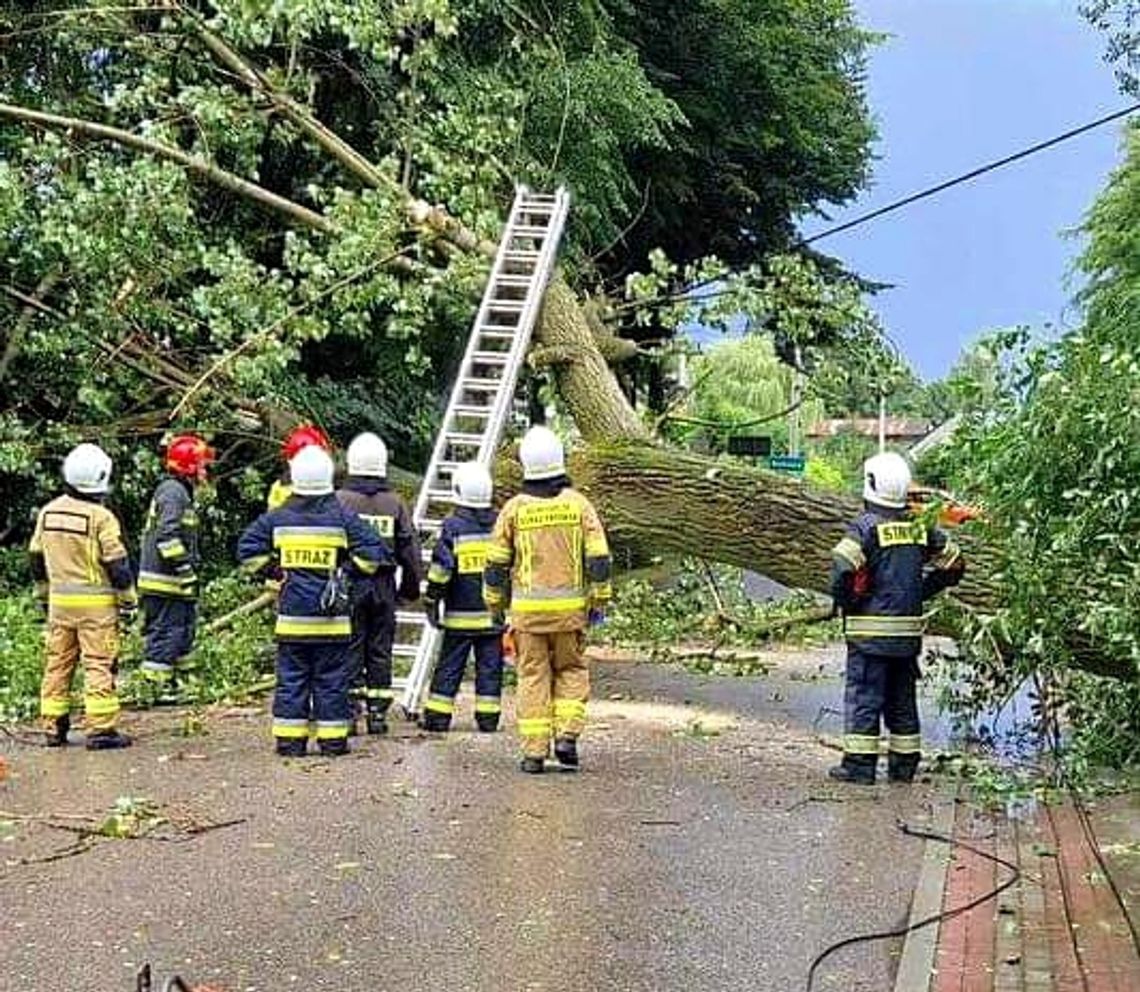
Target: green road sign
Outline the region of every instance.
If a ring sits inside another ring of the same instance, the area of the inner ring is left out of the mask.
[[[805,469],[806,459],[804,455],[776,455],[769,458],[769,466],[772,470],[780,472],[797,473],[803,473]]]

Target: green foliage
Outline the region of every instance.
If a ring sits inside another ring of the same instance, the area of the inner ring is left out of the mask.
[[[1107,34],[1107,45],[1106,60],[1116,65],[1118,79],[1123,90],[1133,96],[1140,95],[1140,5],[1134,0],[1087,0],[1079,5],[1080,11],[1093,25]]]
[[[39,692],[43,661],[43,621],[41,612],[30,594],[0,597],[0,722],[30,718],[38,712]]]
[[[999,334],[991,344],[998,361],[993,392],[965,415],[951,453],[953,478],[963,490],[981,495],[986,516],[985,533],[1000,557],[1001,608],[995,616],[973,618],[968,643],[976,653],[971,665],[978,683],[998,698],[1031,672],[1046,673],[1051,684],[1071,685],[1065,675],[1086,655],[1100,656],[1122,663],[1140,675],[1140,471],[1140,343],[1135,329],[1140,325],[1140,127],[1130,128],[1127,158],[1093,208],[1085,226],[1090,241],[1080,264],[1089,281],[1080,299],[1084,309],[1084,326],[1052,343],[1035,344],[1023,329]],[[1136,686],[1079,679],[1073,684],[1074,710],[1083,722],[1074,741],[1105,759],[1135,761],[1135,749],[1124,743],[1140,735],[1140,710],[1118,705]],[[999,641],[1011,645],[1012,657],[1000,657],[990,648]],[[1095,731],[1107,723],[1116,724],[1106,737]],[[1097,710],[1113,717],[1087,722]],[[1101,693],[1100,707],[1089,702]]]

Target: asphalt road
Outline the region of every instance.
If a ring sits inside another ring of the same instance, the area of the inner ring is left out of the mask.
[[[836,672],[835,652],[792,659],[763,679],[710,678],[648,664],[600,665],[582,773],[526,777],[515,771],[513,735],[456,734],[430,740],[403,724],[390,739],[364,741],[349,759],[280,762],[271,752],[266,717],[257,709],[213,712],[202,736],[178,737],[182,717],[168,712],[131,719],[140,741],[130,752],[94,754],[8,747],[9,777],[0,790],[0,983],[2,991],[129,992],[140,964],[151,962],[159,979],[174,973],[233,992],[294,989],[383,990],[655,990],[802,990],[809,962],[825,945],[857,932],[893,927],[905,920],[923,848],[896,831],[896,818],[923,820],[933,786],[856,788],[830,785],[823,774],[837,755],[820,744],[812,724],[822,704],[838,705]],[[175,841],[101,839],[84,853],[47,863],[21,863],[72,845],[76,835],[5,814],[102,814],[121,796],[146,796],[182,826],[240,818],[240,824]],[[897,947],[873,943],[842,952],[822,972],[816,989],[889,992]]]

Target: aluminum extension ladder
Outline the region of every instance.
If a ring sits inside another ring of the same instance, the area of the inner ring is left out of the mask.
[[[430,559],[430,545],[452,507],[452,474],[460,463],[476,460],[490,469],[505,428],[511,418],[517,382],[549,278],[553,270],[569,207],[569,193],[561,187],[552,195],[535,194],[520,185],[516,194],[435,445],[413,512],[413,521],[425,543],[425,561]],[[397,615],[397,634],[393,649],[393,659],[412,659],[408,677],[395,680],[400,706],[410,720],[418,714],[419,704],[430,678],[442,635],[427,623],[423,611],[400,611]]]

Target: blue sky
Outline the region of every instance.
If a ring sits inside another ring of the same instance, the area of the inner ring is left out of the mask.
[[[1103,39],[1076,14],[1076,0],[855,0],[865,26],[893,35],[873,53],[869,77],[869,100],[881,131],[872,187],[854,205],[834,214],[831,222],[812,220],[803,226],[809,234],[1126,105],[1127,99],[1117,91],[1111,68],[1102,61]],[[1072,262],[1081,240],[1065,235],[1078,225],[1119,156],[1121,125],[1113,124],[930,200],[819,243],[818,248],[839,257],[866,277],[896,285],[873,301],[891,335],[922,376],[934,379],[946,373],[964,346],[985,330],[1019,324],[1071,326]]]

